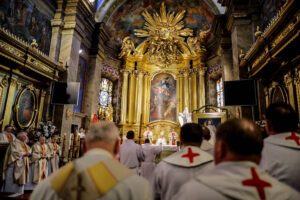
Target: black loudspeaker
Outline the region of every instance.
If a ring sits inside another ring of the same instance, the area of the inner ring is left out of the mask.
[[[246,80],[226,81],[224,81],[224,102],[225,106],[253,106],[257,105],[257,93],[256,84],[255,80],[248,79]]]
[[[52,89],[51,102],[53,104],[63,105],[68,104],[72,104],[77,105],[79,96],[80,84],[79,82],[54,82]]]

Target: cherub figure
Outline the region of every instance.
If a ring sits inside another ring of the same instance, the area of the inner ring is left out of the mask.
[[[128,36],[124,38],[121,49],[121,53],[119,54],[119,58],[123,58],[122,57],[130,55],[133,52],[135,52],[135,47],[133,42],[129,36]]]

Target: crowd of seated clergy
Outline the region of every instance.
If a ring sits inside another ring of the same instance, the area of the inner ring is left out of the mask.
[[[58,170],[57,157],[61,153],[55,137],[49,144],[45,145],[45,138],[41,138],[31,149],[26,144],[26,133],[20,132],[8,148],[4,163],[5,173],[5,181],[4,190],[10,189],[14,192],[22,193],[25,187],[36,186],[31,194],[30,199],[125,199],[141,200],[156,199],[171,200],[192,199],[215,199],[225,200],[229,199],[286,200],[300,200],[300,136],[297,132],[298,128],[297,114],[290,105],[283,103],[276,103],[269,106],[266,112],[266,130],[268,137],[263,139],[261,132],[254,123],[245,119],[230,119],[218,126],[212,142],[209,128],[193,123],[187,123],[182,126],[180,132],[180,149],[164,159],[156,165],[155,158],[162,150],[162,146],[151,145],[152,138],[146,134],[145,145],[142,146],[134,142],[134,131],[128,131],[125,141],[120,146],[118,129],[113,122],[101,121],[92,125],[86,135],[86,152],[82,157],[67,164]],[[5,134],[10,133],[7,129]],[[52,171],[57,171],[50,175]]]

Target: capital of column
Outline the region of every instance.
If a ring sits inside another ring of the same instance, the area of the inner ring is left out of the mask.
[[[122,71],[120,72],[124,74],[122,75],[128,75],[130,72],[131,71],[127,69],[123,69],[119,71]]]
[[[197,70],[199,70],[199,75],[204,76],[206,71],[207,71],[207,67],[201,67]]]
[[[184,77],[188,77],[189,73],[190,73],[190,69],[186,69],[182,70],[181,74],[182,73]]]
[[[141,70],[137,70],[138,77],[143,77],[145,75],[145,71]]]
[[[284,76],[284,82],[287,88],[293,81],[293,79],[291,75],[291,72],[289,72],[285,75]]]
[[[299,84],[300,82],[300,69],[295,69],[295,73],[294,82],[295,84]]]

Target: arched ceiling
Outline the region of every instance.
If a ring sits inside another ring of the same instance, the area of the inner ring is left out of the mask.
[[[109,28],[112,35],[113,39],[117,44],[121,44],[124,37],[129,36],[131,37],[136,45],[141,42],[141,39],[134,36],[134,29],[142,28],[145,22],[144,18],[142,16],[143,11],[146,9],[151,13],[155,12],[155,11],[159,13],[160,4],[164,1],[156,0],[103,0],[101,5],[96,14],[96,20],[100,22],[105,22]],[[195,34],[199,33],[200,30],[206,30],[210,28],[215,14],[224,13],[224,9],[221,5],[217,3],[217,0],[165,0],[165,2],[167,9],[173,11],[177,12],[181,10],[186,10],[184,21],[185,27],[192,28]]]

